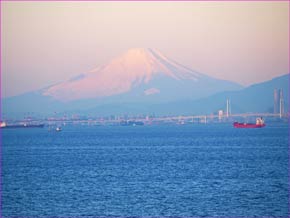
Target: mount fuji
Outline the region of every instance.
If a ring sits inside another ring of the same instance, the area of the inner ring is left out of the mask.
[[[170,59],[157,50],[153,49],[136,48],[131,49],[107,63],[96,68],[86,73],[83,73],[75,77],[43,89],[13,97],[3,99],[3,112],[7,114],[24,113],[30,112],[41,114],[52,113],[55,111],[77,111],[86,110],[108,104],[118,106],[118,104],[127,105],[131,104],[140,106],[145,105],[165,103],[181,100],[193,100],[209,96],[219,92],[238,90],[242,88],[239,84],[233,82],[217,79],[195,71],[176,62]]]

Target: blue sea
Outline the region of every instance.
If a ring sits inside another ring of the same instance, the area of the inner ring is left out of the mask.
[[[2,129],[2,216],[227,216],[245,216],[249,217],[274,216],[288,216],[289,191],[288,168],[289,170],[288,123],[282,124],[269,124],[263,129],[234,129],[231,124],[205,124],[157,126],[64,126],[62,132],[53,132],[46,129]]]

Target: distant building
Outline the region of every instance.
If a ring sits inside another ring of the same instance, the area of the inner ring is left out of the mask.
[[[284,102],[283,91],[284,90],[280,89],[280,99],[279,103],[280,111],[279,109],[280,117],[281,118],[283,116],[284,112]]]
[[[223,110],[219,110],[218,112],[218,116],[219,120],[221,120],[223,116]]]
[[[280,89],[276,89],[275,87],[274,92],[274,112],[273,110],[274,114],[276,114],[280,112]]]
[[[228,118],[230,114],[231,116],[231,103],[229,99],[227,99],[226,104],[226,115]]]
[[[284,113],[284,102],[283,91],[284,90],[275,88],[274,91],[274,111],[273,109],[274,114],[280,114],[280,116],[281,118]]]

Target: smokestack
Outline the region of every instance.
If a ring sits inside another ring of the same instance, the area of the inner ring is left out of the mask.
[[[227,99],[226,106],[226,116],[229,117],[230,103],[229,99]]]
[[[277,114],[279,111],[279,102],[280,104],[279,99],[279,93],[278,95],[279,89],[276,89],[275,87],[274,92],[274,112],[273,110],[274,114]]]
[[[280,108],[280,112],[279,110],[280,114],[280,117],[281,119],[284,113],[284,104],[283,91],[284,90],[280,89],[280,97],[279,95],[280,99],[280,106],[279,104]]]

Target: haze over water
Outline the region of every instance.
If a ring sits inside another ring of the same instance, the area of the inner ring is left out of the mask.
[[[79,216],[84,215],[93,216],[259,216],[287,216],[288,212],[288,124],[271,124],[261,129],[235,129],[229,124],[201,124],[173,126],[66,126],[64,132],[50,132],[45,129],[3,129],[3,170],[2,216]]]

